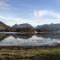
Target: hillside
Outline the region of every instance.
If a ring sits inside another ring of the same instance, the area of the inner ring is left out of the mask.
[[[17,32],[34,32],[34,27],[31,25],[27,23],[23,23],[25,24],[18,24],[20,25],[15,24],[12,28],[15,28]]]
[[[60,24],[47,24],[43,25],[39,25],[36,27],[35,28],[36,30],[45,31],[60,31]]]
[[[16,24],[12,27],[14,28],[27,28],[25,27],[33,28],[33,26],[27,23],[22,23],[24,24],[18,24],[20,25]]]
[[[2,22],[0,22],[0,29],[5,29],[9,27],[9,26],[5,24]]]
[[[15,25],[11,27],[7,25],[2,22],[0,22],[0,32],[4,31],[2,32],[6,31],[4,32],[22,32],[20,33],[24,32],[28,33],[26,32],[30,33],[33,32],[34,34],[35,31],[40,32],[49,32],[60,31],[60,24],[50,24],[38,25],[34,28],[33,26],[27,23],[19,24],[20,25],[16,24]]]

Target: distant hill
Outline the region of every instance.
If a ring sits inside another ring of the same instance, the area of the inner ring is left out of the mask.
[[[20,25],[16,24],[15,25],[11,27],[7,25],[0,21],[0,32],[5,32],[3,31],[8,32],[29,32],[27,33],[33,32],[34,34],[35,31],[40,32],[47,32],[60,31],[60,24],[49,24],[39,25],[34,28],[33,26],[27,23],[19,24]]]
[[[25,24],[18,24],[20,25],[15,24],[12,28],[15,28],[17,30],[15,31],[22,32],[34,32],[34,27],[31,25],[27,23],[23,23]]]
[[[27,28],[25,27],[33,28],[33,26],[27,23],[23,23],[25,24],[18,24],[20,25],[16,24],[12,27],[14,28]]]
[[[59,31],[60,29],[60,24],[46,24],[44,25],[39,25],[35,27],[35,29],[42,30],[54,31]]]
[[[5,29],[9,27],[9,26],[0,21],[0,29]]]

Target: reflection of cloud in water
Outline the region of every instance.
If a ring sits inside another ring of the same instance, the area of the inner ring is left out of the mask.
[[[49,45],[50,46],[54,45],[58,42],[57,41],[56,39],[52,39],[48,38],[47,39],[40,37],[33,36],[32,38],[22,44],[26,45],[39,46]]]
[[[19,37],[15,38],[12,36],[10,36],[1,41],[0,40],[0,45],[5,46],[9,46],[10,44],[10,46],[14,45],[19,46],[43,46],[47,45],[52,46],[53,44],[53,46],[57,44],[58,43],[59,45],[60,41],[59,39],[54,39],[48,38],[38,37],[35,35],[30,38],[28,39],[20,39]]]
[[[0,42],[0,45],[6,46],[5,45],[7,46],[10,45],[21,45],[19,44],[24,43],[24,41],[18,38],[16,39],[12,36],[10,36],[6,38]]]

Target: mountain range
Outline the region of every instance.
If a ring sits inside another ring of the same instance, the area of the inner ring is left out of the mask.
[[[35,27],[34,28],[31,24],[25,23],[17,25],[19,24],[15,24],[15,25],[11,27],[7,25],[0,21],[0,33],[1,31],[6,32],[34,32],[35,31],[40,32],[44,31],[42,32],[49,32],[56,31],[60,31],[60,24],[50,24],[38,25]]]
[[[37,30],[41,30],[44,31],[42,30],[49,31],[60,31],[60,24],[46,24],[42,25],[39,25],[35,27]]]

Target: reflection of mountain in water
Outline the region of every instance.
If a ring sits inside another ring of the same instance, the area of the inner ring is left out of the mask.
[[[2,34],[0,34],[0,41],[1,41],[6,38],[8,37],[8,35]]]
[[[24,34],[18,35],[12,34],[14,35],[10,34],[0,34],[0,41],[1,41],[10,36],[13,36],[15,38],[27,39],[31,38],[33,35],[31,34]]]
[[[44,33],[46,34],[37,34],[33,36],[34,35],[28,34],[18,34],[20,35],[14,34],[0,34],[0,40],[3,40],[1,41],[0,41],[0,45],[5,45],[3,46],[7,45],[11,45],[10,46],[14,45],[21,46],[46,46],[44,45],[53,46],[59,44],[60,44],[60,34],[58,33],[52,33],[54,34],[48,33]]]
[[[46,33],[44,34],[36,34],[37,37],[47,38],[54,39],[60,39],[60,33]]]
[[[36,34],[37,37],[47,38],[54,39],[60,39],[60,33],[46,33],[44,34]],[[33,37],[33,35],[31,34],[22,34],[18,35],[11,35],[15,38],[28,39]]]
[[[12,34],[14,35],[10,34],[0,34],[0,41],[10,36],[13,36],[15,38],[28,39],[33,37],[33,35],[31,34],[22,34],[18,35]],[[37,37],[47,38],[56,39],[60,39],[60,33],[46,33],[44,34],[36,34]]]
[[[27,39],[31,38],[33,35],[31,34],[22,34],[18,35],[11,35],[15,38]]]

